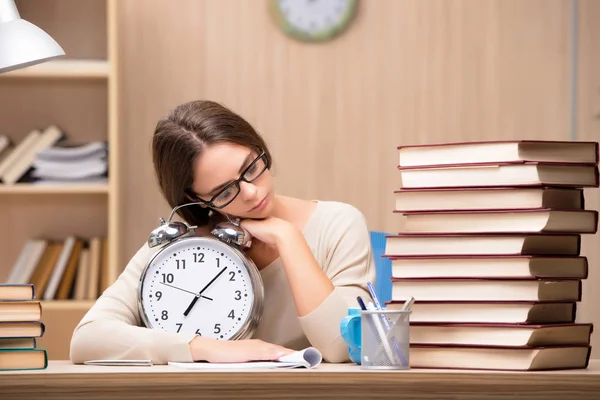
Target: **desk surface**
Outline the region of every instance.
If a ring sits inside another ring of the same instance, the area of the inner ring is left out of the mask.
[[[365,370],[352,364],[322,364],[316,369],[212,371],[190,371],[168,366],[132,367],[90,366],[74,365],[67,361],[50,361],[48,369],[39,371],[9,371],[0,373],[0,398],[86,399],[92,400],[118,397],[132,399],[166,399],[172,397],[179,399],[265,399],[272,398],[301,399],[331,398],[354,399],[390,398],[401,399],[480,399],[524,398],[531,399],[600,399],[600,360],[592,360],[587,370],[574,370],[529,372],[438,370],[415,369],[407,371]]]

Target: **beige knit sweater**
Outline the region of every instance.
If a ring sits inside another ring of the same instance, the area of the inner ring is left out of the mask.
[[[348,307],[357,307],[356,296],[361,295],[366,300],[370,298],[366,283],[375,281],[375,269],[371,250],[369,234],[364,216],[355,208],[344,203],[320,201],[303,230],[303,234],[315,258],[336,288],[312,313],[298,318],[293,298],[281,260],[278,259],[260,271],[264,284],[265,298],[263,315],[253,337],[268,342],[299,350],[310,345],[320,350],[326,362],[348,362],[347,347],[340,335],[340,321],[347,313]],[[138,284],[144,267],[157,249],[150,249],[145,243],[133,257],[117,280],[102,294],[76,327],[71,340],[71,361],[78,363],[93,359],[150,359],[157,364],[163,364],[169,361],[192,361],[189,344],[194,335],[171,333],[142,327],[137,302]]]

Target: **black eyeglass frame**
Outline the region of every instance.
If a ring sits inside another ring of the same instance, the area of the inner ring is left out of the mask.
[[[207,201],[201,199],[194,193],[193,197],[199,202],[209,207],[217,209],[221,209],[225,207],[235,200],[239,194],[241,190],[239,183],[243,181],[249,183],[256,181],[269,167],[268,162],[265,151],[261,149],[260,153],[241,173],[239,178],[233,181],[221,190],[209,200]],[[237,186],[237,193],[233,198],[223,205],[217,206],[213,203],[215,199],[219,197],[225,191],[233,186]],[[247,172],[257,163],[262,159],[264,159],[265,167],[257,175],[253,180],[249,180],[244,177]]]

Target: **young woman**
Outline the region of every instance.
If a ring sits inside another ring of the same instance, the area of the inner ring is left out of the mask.
[[[356,208],[340,202],[303,200],[275,194],[271,172],[272,158],[265,142],[246,120],[221,105],[208,101],[194,101],[179,106],[157,124],[152,142],[154,167],[160,189],[171,207],[191,202],[201,203],[179,209],[177,214],[189,224],[203,227],[198,234],[205,234],[215,222],[224,216],[241,218],[240,225],[252,235],[253,243],[247,253],[259,268],[265,289],[264,313],[252,339],[225,341],[199,336],[170,333],[143,327],[137,306],[138,285],[143,268],[155,251],[144,244],[132,258],[121,275],[97,300],[75,329],[71,343],[71,360],[77,364],[92,359],[149,359],[158,364],[174,361],[240,362],[254,360],[273,360],[292,351],[312,346],[320,350],[326,362],[348,362],[347,347],[340,335],[340,321],[347,313],[348,307],[357,307],[356,296],[370,298],[366,283],[376,280],[368,229],[363,215]]]

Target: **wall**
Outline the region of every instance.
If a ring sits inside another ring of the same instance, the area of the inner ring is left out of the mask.
[[[245,116],[265,136],[273,152],[279,192],[287,195],[344,201],[361,208],[373,229],[397,232],[402,221],[393,214],[393,191],[398,185],[395,147],[400,144],[466,140],[523,138],[568,140],[570,123],[569,87],[571,0],[393,0],[361,1],[358,18],[346,34],[326,45],[304,45],[283,35],[271,21],[265,0],[143,0],[118,1],[120,100],[122,228],[125,232],[121,258],[123,265],[146,239],[148,234],[169,211],[159,194],[152,173],[149,143],[157,119],[178,103],[198,98],[218,100]],[[581,0],[580,5],[579,91],[578,138],[598,140],[598,123],[592,120],[592,114],[600,109],[598,105],[598,32],[599,2]],[[588,238],[584,250],[595,267],[600,255]],[[600,322],[600,312],[583,304],[583,316]],[[600,209],[600,201],[592,189],[589,207]],[[600,277],[595,272],[587,286],[600,284]]]

